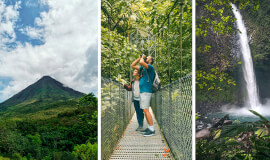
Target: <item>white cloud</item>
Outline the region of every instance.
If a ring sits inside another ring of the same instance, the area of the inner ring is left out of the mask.
[[[25,2],[25,5],[30,8],[31,7],[37,7],[38,6],[38,2],[37,1],[27,0]]]
[[[9,52],[1,51],[0,54],[1,58],[0,63],[0,76],[11,77],[13,80],[5,89],[0,92],[0,99],[7,99],[45,75],[49,75],[53,77],[68,86],[76,90],[87,93],[97,89],[97,36],[98,1],[94,0],[76,0],[48,0],[47,2],[41,1],[49,5],[50,11],[41,13],[41,17],[35,20],[36,24],[45,29],[43,33],[32,28],[24,29],[25,33],[34,38],[39,38],[42,34],[43,38],[44,44],[39,46],[33,46],[30,44],[23,45],[19,43],[15,49]]]
[[[21,28],[20,30],[21,32],[26,35],[33,39],[37,39],[42,40],[43,36],[43,34],[44,30],[40,28],[37,28],[28,26],[24,28]]]
[[[19,16],[19,14],[18,10],[20,7],[21,2],[19,0],[13,7],[12,5],[6,6],[3,0],[0,0],[0,50],[2,49],[6,49],[5,45],[8,43],[11,43],[15,41],[16,37],[15,30],[14,32],[15,23],[17,20]]]

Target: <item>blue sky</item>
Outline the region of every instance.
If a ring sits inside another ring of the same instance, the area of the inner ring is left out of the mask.
[[[4,101],[36,81],[44,75],[49,75],[70,87],[76,90],[86,93],[93,92],[97,95],[97,20],[98,5],[96,0],[91,0],[87,1],[81,0],[25,0],[21,1],[17,0],[0,0],[0,91],[0,102]]]
[[[32,44],[33,46],[36,45],[40,45],[45,43],[41,40],[43,39],[34,39],[23,33],[21,30],[27,27],[30,27],[42,29],[43,28],[38,26],[35,24],[35,20],[38,16],[40,19],[40,13],[43,12],[48,12],[49,10],[49,6],[45,4],[41,4],[39,1],[35,0],[23,0],[25,1],[21,1],[21,4],[19,9],[18,10],[19,14],[18,21],[14,24],[17,26],[13,29],[15,29],[16,37],[16,41],[18,41],[24,44],[27,42]],[[7,6],[10,5],[14,5],[19,1],[11,0],[6,0],[5,3]],[[9,47],[13,48],[17,45],[15,43],[11,43]]]
[[[8,85],[11,80],[11,78],[7,77],[0,77],[0,90],[2,90]]]

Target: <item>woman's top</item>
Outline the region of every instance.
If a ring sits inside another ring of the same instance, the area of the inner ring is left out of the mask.
[[[133,96],[134,94],[133,99],[139,101],[140,99],[140,92],[139,83],[141,83],[137,80],[136,79],[133,83]]]
[[[132,80],[130,85],[124,85],[124,88],[129,91],[132,91],[132,98],[133,96],[132,100],[136,100],[139,101],[140,99],[140,94],[139,81],[138,81],[134,79]]]

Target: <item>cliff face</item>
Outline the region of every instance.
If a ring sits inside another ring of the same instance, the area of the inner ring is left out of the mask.
[[[259,11],[252,11],[252,8],[247,7],[246,9],[241,12],[244,19],[247,27],[250,40],[250,46],[253,57],[255,72],[256,76],[257,84],[259,88],[259,93],[260,97],[263,102],[268,98],[270,98],[270,43],[270,5],[269,1],[261,0],[260,1],[260,6],[258,10]]]
[[[236,55],[232,55],[231,52],[233,43],[234,35],[233,33],[223,34],[216,35],[214,28],[211,24],[214,22],[216,23],[220,22],[220,17],[212,15],[211,14],[213,13],[205,9],[205,5],[209,4],[211,0],[206,0],[205,2],[201,1],[197,2],[196,11],[196,26],[205,25],[205,24],[206,23],[199,18],[204,17],[204,19],[209,19],[210,23],[205,26],[210,26],[206,29],[207,33],[207,35],[206,36],[197,34],[196,39],[197,48],[196,53],[197,51],[196,58],[198,59],[196,63],[196,68],[199,69],[205,69],[209,68],[218,67],[222,69],[222,70],[227,70],[232,68],[227,68],[225,69],[224,66],[226,66],[226,62],[227,60],[232,61],[235,56],[236,58]],[[224,11],[223,15],[226,16],[232,15],[232,13],[224,9]],[[212,46],[211,47],[208,51],[204,51],[203,47],[206,45]],[[225,6],[219,6],[221,7],[217,7],[217,9],[221,9]],[[227,24],[230,25],[234,25],[232,24]]]

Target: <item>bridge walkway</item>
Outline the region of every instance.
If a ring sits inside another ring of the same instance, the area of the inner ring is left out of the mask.
[[[110,158],[110,160],[125,160],[123,159],[130,160],[171,160],[175,158],[173,158],[167,143],[162,134],[155,118],[154,117],[152,110],[150,109],[153,116],[154,125],[155,131],[155,136],[148,137],[144,137],[142,133],[138,131],[135,131],[138,126],[136,115],[136,113],[135,112],[125,131],[123,135]],[[144,122],[144,126],[147,127],[147,123],[145,118]]]

